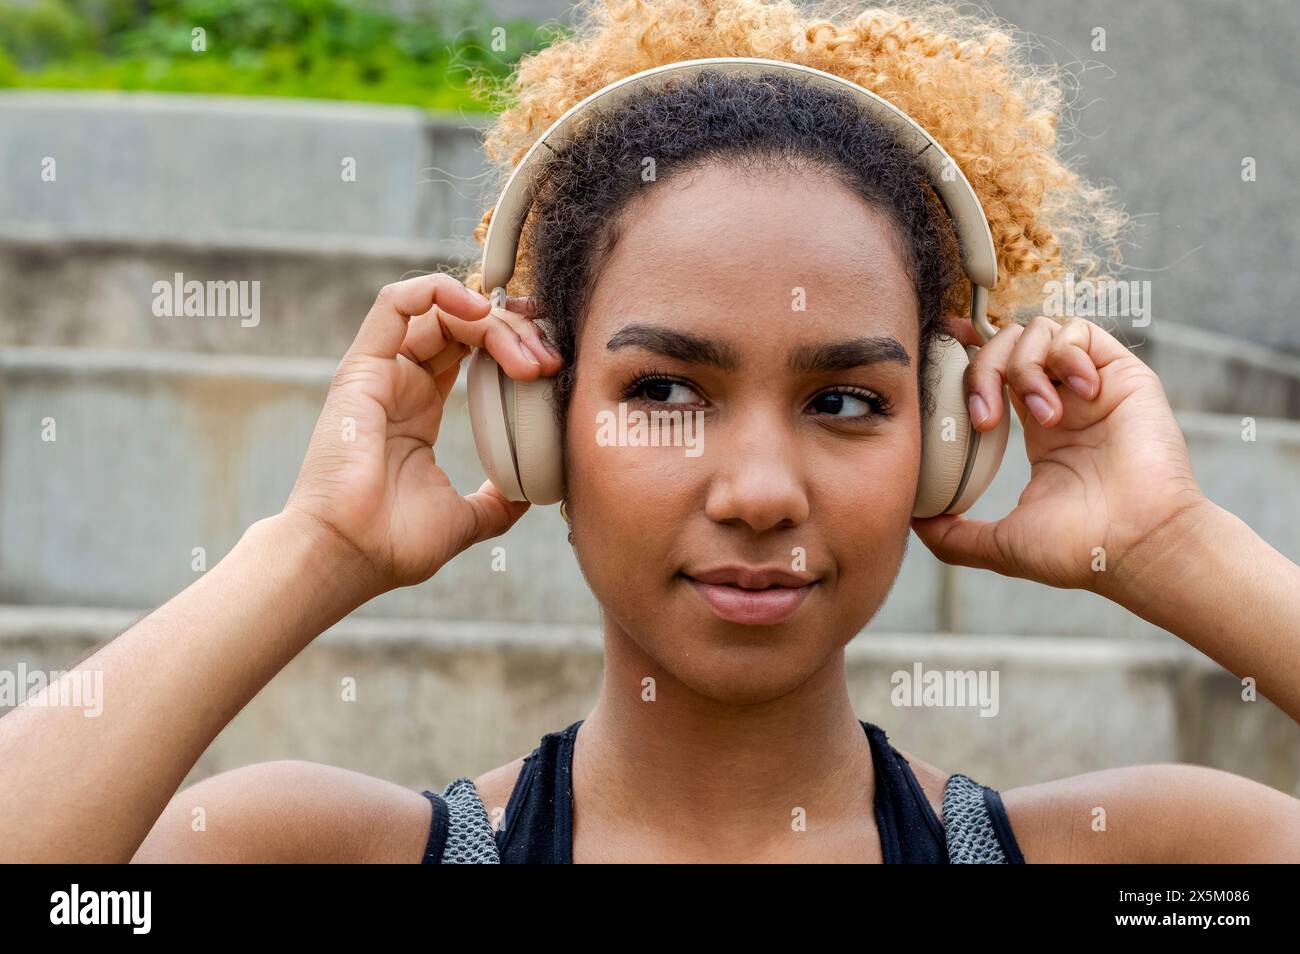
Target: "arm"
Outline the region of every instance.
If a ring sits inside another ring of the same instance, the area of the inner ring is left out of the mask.
[[[1130,611],[1182,638],[1239,677],[1253,677],[1260,692],[1300,724],[1300,568],[1272,547],[1236,515],[1206,500],[1203,504],[1183,511],[1127,554],[1115,567],[1103,593]]]
[[[988,406],[983,417],[971,410],[976,429],[987,430],[1005,413],[1004,382],[1024,429],[1032,477],[1013,511],[999,521],[981,521],[950,515],[912,522],[916,533],[940,559],[1055,586],[1093,590],[1180,637],[1238,675],[1255,677],[1260,691],[1300,722],[1300,569],[1257,536],[1243,521],[1209,501],[1194,480],[1185,442],[1156,374],[1104,330],[1079,317],[1062,325],[1043,317],[1001,329],[972,359],[966,386]],[[1265,785],[1205,766],[1154,765],[1109,770],[1007,791],[1003,799],[1028,861],[1121,861],[1125,862],[1300,861],[1300,801]],[[972,329],[958,325],[952,330],[966,344],[980,343]],[[1101,810],[1107,827],[1094,827]]]
[[[1300,639],[1294,622],[1300,615],[1300,568],[1267,544],[1243,521],[1208,500],[1194,479],[1185,441],[1156,374],[1102,328],[1078,317],[1062,325],[1040,316],[1025,326],[1004,327],[976,353],[968,372],[968,390],[982,396],[989,410],[976,429],[989,430],[1006,410],[1001,395],[1005,381],[1024,430],[1032,477],[1011,514],[995,522],[948,515],[912,522],[917,534],[940,559],[1059,587],[1090,589],[1180,637],[1240,676],[1254,676],[1261,691],[1300,722]],[[972,344],[975,332],[965,327],[957,335]]]
[[[1261,783],[1215,769],[1198,765],[1160,764],[1109,769],[1064,779],[1007,790],[1001,793],[1013,829],[1027,863],[1191,864],[1196,863],[1300,863],[1300,801]]]
[[[371,587],[355,559],[307,520],[282,515],[255,523],[225,558],[187,589],[76,667],[103,673],[103,712],[88,719],[78,707],[40,706],[32,699],[0,720],[0,804],[4,805],[1,842],[5,861],[123,861],[130,858],[181,781],[216,735],[311,639],[364,600]]]
[[[251,526],[230,553],[191,586],[69,672],[103,672],[103,711],[90,719],[78,708],[41,705],[38,695],[0,720],[0,861],[127,861],[135,854],[178,786],[211,741],[266,683],[318,634],[361,604],[391,588],[423,582],[467,546],[504,533],[529,507],[506,500],[487,482],[476,492],[462,497],[435,463],[433,452],[444,406],[468,346],[485,346],[509,374],[525,381],[558,370],[561,360],[541,347],[537,330],[525,317],[497,309],[447,275],[428,275],[385,287],[339,366],[285,511]]]
[[[1003,792],[1004,803],[1028,862],[1165,863],[1300,863],[1300,800],[1261,783],[1206,766],[1165,764],[1112,769]],[[1255,676],[1259,691],[1300,722],[1300,653],[1294,620],[1300,619],[1300,570],[1233,514],[1207,501],[1179,512],[1112,568],[1104,592],[1125,607],[1180,637],[1239,676]]]
[[[244,766],[204,779],[174,796],[131,861],[138,863],[421,863],[432,821],[432,807],[427,797],[399,785],[338,767],[288,760]]]

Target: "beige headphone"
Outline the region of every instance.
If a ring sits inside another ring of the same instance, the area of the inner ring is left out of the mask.
[[[997,332],[986,316],[987,293],[997,282],[996,253],[984,210],[967,179],[938,143],[914,120],[879,96],[842,77],[797,64],[768,59],[721,57],[676,62],[636,73],[604,87],[569,109],[539,137],[512,173],[496,205],[484,246],[481,287],[503,304],[506,285],[514,272],[519,239],[533,198],[534,177],[551,150],[548,139],[562,141],[574,120],[587,109],[615,107],[632,92],[670,78],[689,77],[706,69],[746,76],[783,70],[811,83],[852,92],[869,115],[885,124],[903,144],[909,144],[955,225],[966,277],[972,282],[971,321],[985,343]],[[501,369],[485,348],[476,348],[470,358],[467,379],[470,415],[477,453],[489,479],[507,499],[549,505],[565,497],[562,444],[550,397],[553,378],[540,376],[532,381],[515,381]],[[1006,450],[1010,414],[1004,413],[995,429],[981,434],[970,425],[963,374],[974,350],[945,335],[933,345],[932,364],[936,374],[934,410],[923,419],[921,469],[913,516],[964,513],[992,482]]]

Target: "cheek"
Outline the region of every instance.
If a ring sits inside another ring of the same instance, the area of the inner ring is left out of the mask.
[[[570,514],[587,530],[574,534],[578,558],[598,597],[604,597],[598,581],[606,580],[621,593],[628,591],[633,578],[645,579],[644,573],[631,573],[635,569],[666,564],[665,554],[674,546],[676,530],[687,523],[690,507],[700,505],[691,488],[701,473],[698,460],[686,458],[679,449],[608,445],[598,440],[597,413],[610,410],[610,403],[580,387],[574,390],[566,418],[565,455]]]
[[[853,566],[868,566],[871,573],[879,573],[882,564],[901,559],[910,526],[920,467],[920,438],[909,429],[895,439],[865,448],[858,454],[828,453],[821,458],[810,478],[814,488],[814,510],[820,512],[819,529],[827,538],[827,543],[845,556],[843,569],[849,573]]]

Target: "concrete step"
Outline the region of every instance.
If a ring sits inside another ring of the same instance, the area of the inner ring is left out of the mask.
[[[420,243],[436,236],[467,235],[481,214],[484,161],[481,144],[486,115],[431,112],[414,107],[295,99],[97,91],[0,90],[0,213],[5,228],[49,227],[69,235],[193,241],[229,232],[280,233],[291,236]]]
[[[380,286],[414,273],[441,270],[459,256],[478,254],[471,236],[492,186],[486,181],[480,135],[488,117],[432,113],[411,107],[256,98],[20,90],[0,92],[0,240],[0,343],[335,357],[343,353]],[[259,283],[261,321],[251,326],[230,318],[161,318],[154,315],[155,282],[171,282],[178,273],[186,281]]]
[[[879,630],[861,633],[845,650],[850,692],[859,717],[884,727],[897,747],[947,771],[962,771],[994,787],[1005,788],[1121,765],[1174,761],[1206,764],[1243,774],[1289,792],[1300,793],[1300,754],[1294,744],[1295,724],[1267,701],[1241,702],[1238,681],[1198,652],[1170,637],[1160,643],[1069,637],[899,633]],[[426,619],[369,619],[354,615],[335,626],[299,655],[220,735],[193,770],[189,782],[246,763],[291,757],[341,765],[415,787],[441,786],[459,774],[475,775],[531,751],[540,736],[585,716],[596,699],[601,677],[601,641],[597,626]],[[145,609],[0,606],[0,672],[63,670],[141,617]],[[988,687],[997,673],[996,715],[982,716],[980,706],[895,706],[895,690],[919,664],[922,671],[985,672]],[[355,679],[355,701],[343,701],[343,680]]]
[[[158,604],[196,579],[195,548],[202,548],[205,566],[213,566],[253,521],[279,511],[291,489],[334,370],[334,362],[225,356],[0,348],[0,602],[130,606]],[[425,585],[388,594],[368,605],[367,612],[385,615],[596,621],[596,609],[570,552],[557,508],[536,508],[508,537],[472,548]],[[438,446],[440,463],[463,492],[477,488],[483,479],[473,447],[462,380],[451,399],[448,420]],[[494,546],[504,547],[505,571],[492,570]],[[42,421],[54,420],[56,441],[42,441]]]
[[[13,604],[127,607],[157,605],[196,579],[195,550],[202,547],[206,567],[214,565],[251,522],[280,510],[296,476],[334,367],[334,362],[233,356],[0,347],[0,601]],[[506,537],[471,548],[424,585],[384,595],[364,608],[364,615],[595,624],[599,613],[566,540],[558,508],[533,508]],[[913,538],[898,580],[872,627],[893,632],[992,632],[1164,639],[1163,632],[1089,592],[1056,590],[982,571],[943,566]],[[1180,413],[1198,477],[1211,497],[1242,517],[1285,555],[1300,560],[1300,511],[1290,504],[1300,473],[1300,423],[1260,419],[1255,442],[1242,441],[1240,420],[1216,415]],[[462,376],[451,399],[437,455],[456,486],[468,492],[483,480],[470,433]],[[1011,510],[1030,475],[1016,419],[1003,469],[971,516],[993,520]],[[492,570],[495,546],[505,555],[505,571]],[[54,420],[55,441],[42,440],[46,420]]]
[[[1190,325],[1163,321],[1151,325],[1135,351],[1160,377],[1172,407],[1185,410],[1243,416],[1300,419],[1300,357],[1229,335],[1209,331]]]
[[[449,270],[471,250],[460,241],[408,241],[362,237],[317,236],[242,230],[155,241],[125,234],[79,233],[64,228],[0,226],[0,341],[7,345],[72,347],[334,359],[344,354],[382,285],[419,274]],[[214,296],[212,314],[185,317],[181,306],[169,307],[165,298],[154,313],[163,288],[190,283],[245,283],[247,308],[241,313]]]

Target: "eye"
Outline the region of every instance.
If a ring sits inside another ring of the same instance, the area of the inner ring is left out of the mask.
[[[873,392],[856,388],[840,388],[823,392],[812,399],[813,413],[828,416],[843,421],[865,422],[889,415],[890,405],[887,399]],[[690,404],[702,400],[694,386],[686,381],[663,372],[648,369],[639,373],[622,391],[623,400],[640,400],[660,404]]]
[[[653,403],[670,404],[688,404],[697,402],[700,397],[691,385],[684,381],[659,372],[648,371],[641,373],[622,390],[623,400],[640,399]]]
[[[842,420],[869,420],[873,418],[887,416],[890,404],[882,397],[867,390],[841,388],[837,390],[826,391],[816,396],[811,403],[818,413],[826,414]]]

